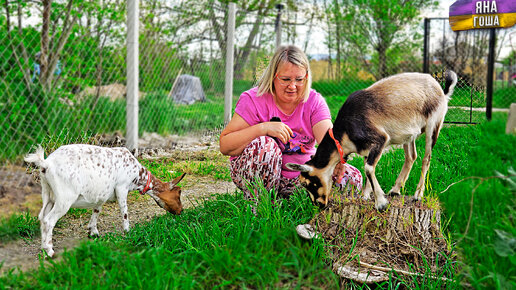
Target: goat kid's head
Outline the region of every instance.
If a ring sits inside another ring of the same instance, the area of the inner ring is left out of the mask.
[[[184,173],[172,181],[168,183],[162,183],[155,187],[154,189],[159,200],[153,197],[160,206],[169,212],[173,214],[181,214],[183,208],[180,197],[181,195],[181,188],[177,184],[182,180],[186,173]]]
[[[332,184],[332,180],[331,179],[335,164],[329,164],[323,168],[318,168],[312,165],[312,159],[304,164],[287,163],[285,166],[291,170],[302,172],[300,173],[299,180],[302,186],[306,188],[313,203],[317,205],[322,208],[326,207],[328,203]]]

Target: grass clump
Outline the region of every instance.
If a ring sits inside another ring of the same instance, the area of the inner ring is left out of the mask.
[[[40,231],[39,227],[39,223],[36,217],[31,216],[29,212],[13,215],[7,218],[0,218],[0,241],[2,243],[18,239],[23,238],[31,239],[38,236]]]

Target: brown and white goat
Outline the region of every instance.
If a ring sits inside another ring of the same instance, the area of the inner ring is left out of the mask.
[[[372,191],[375,196],[375,206],[377,210],[382,211],[386,209],[388,203],[375,175],[375,168],[385,148],[389,145],[402,144],[405,152],[405,164],[389,194],[399,194],[407,179],[413,164],[417,156],[415,144],[416,138],[424,132],[426,136],[425,154],[423,159],[421,176],[414,196],[415,200],[420,200],[423,196],[425,178],[429,167],[432,149],[436,142],[448,107],[449,99],[457,82],[457,75],[452,71],[448,71],[445,76],[445,86],[444,91],[436,80],[428,74],[414,73],[403,73],[380,80],[364,90],[357,91],[351,94],[341,108],[334,123],[333,131],[335,139],[330,136],[330,131],[326,134],[318,147],[315,155],[306,164],[294,164],[290,163],[286,165],[289,169],[300,171],[300,182],[308,191],[313,202],[323,206],[327,205],[332,184],[331,177],[337,162],[344,162],[350,153],[357,153],[365,157],[366,184],[362,194],[365,199],[369,199]],[[343,153],[339,154],[338,145],[340,145]]]
[[[42,248],[51,258],[54,254],[52,239],[52,232],[56,223],[72,207],[94,209],[88,226],[90,236],[99,235],[97,227],[97,219],[103,204],[109,200],[117,200],[121,211],[123,231],[129,231],[127,200],[128,190],[139,190],[141,194],[148,193],[161,207],[174,214],[181,214],[182,206],[180,198],[181,188],[176,186],[185,174],[180,176],[169,183],[162,182],[145,169],[126,147],[110,148],[79,144],[61,146],[44,160],[44,150],[39,146],[36,152],[25,157],[25,161],[36,164],[40,169],[43,205],[39,215],[42,239]]]

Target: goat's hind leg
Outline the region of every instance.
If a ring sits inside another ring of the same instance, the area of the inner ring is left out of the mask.
[[[67,213],[74,201],[73,199],[67,198],[59,192],[55,192],[54,196],[56,199],[52,208],[43,218],[41,221],[41,228],[46,230],[45,234],[42,233],[42,249],[47,252],[48,256],[53,257],[54,253],[52,241],[52,235],[55,225],[60,218]],[[62,187],[59,191],[64,190],[71,190],[66,187]]]
[[[438,137],[443,120],[431,127],[428,125],[425,134],[425,141],[426,139],[425,148],[425,154],[422,163],[422,170],[419,182],[416,191],[414,195],[414,199],[418,201],[422,199],[425,189],[425,181],[430,164],[432,150],[435,144]]]
[[[42,207],[38,216],[40,222],[41,240],[41,245],[42,249],[44,249],[48,252],[48,248],[52,246],[50,237],[50,245],[47,244],[48,236],[49,234],[51,237],[51,232],[48,231],[48,227],[46,225],[43,221],[46,216],[47,216],[54,206],[54,202],[52,199],[53,193],[51,188],[44,177],[41,178],[42,194]]]
[[[401,189],[405,184],[415,160],[416,160],[417,156],[416,148],[415,144],[415,140],[412,141],[403,145],[403,147],[405,154],[405,161],[401,171],[399,175],[396,180],[395,184],[392,188],[388,194],[392,196],[399,195]]]

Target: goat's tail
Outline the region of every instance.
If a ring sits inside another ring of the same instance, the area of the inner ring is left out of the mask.
[[[35,153],[29,154],[27,154],[24,158],[25,161],[29,163],[33,163],[37,166],[41,168],[45,168],[44,149],[40,146],[42,145],[38,145],[38,148],[37,148]]]
[[[450,70],[449,70],[445,72],[445,84],[444,93],[448,99],[450,99],[458,80],[457,77],[456,73]]]

